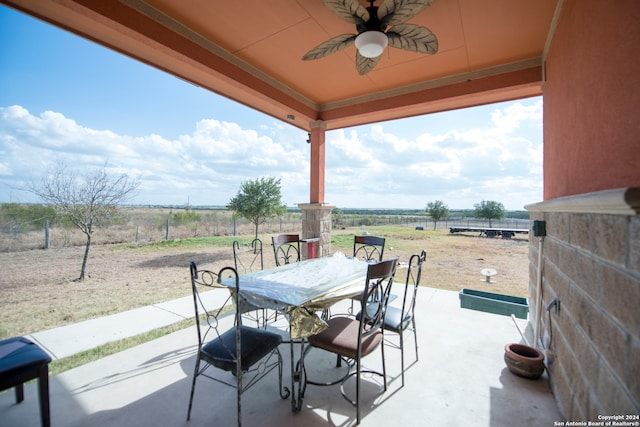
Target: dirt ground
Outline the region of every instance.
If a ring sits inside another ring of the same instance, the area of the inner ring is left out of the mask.
[[[188,268],[190,261],[214,270],[233,263],[231,248],[205,247],[194,249],[157,249],[152,251],[144,247],[129,247],[121,245],[95,245],[91,249],[86,278],[83,282],[74,281],[79,275],[84,247],[79,247],[6,253],[0,253],[0,338],[25,334],[189,295],[190,287]],[[467,288],[527,297],[529,279],[528,240],[522,238],[509,240],[483,238],[470,235],[454,235],[443,232],[426,233],[414,236],[389,236],[384,258],[396,256],[406,262],[411,254],[423,248],[427,250],[427,263],[423,272],[422,285],[453,290]],[[499,273],[493,279],[495,283],[488,284],[479,271],[484,268],[493,268]],[[265,244],[265,268],[274,266],[271,246]],[[349,249],[332,247],[333,251]]]

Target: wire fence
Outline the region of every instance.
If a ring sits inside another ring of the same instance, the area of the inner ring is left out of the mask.
[[[166,240],[200,237],[240,235],[253,235],[255,228],[253,224],[243,219],[234,219],[231,212],[213,210],[191,211],[193,214],[186,217],[174,209],[138,208],[140,209],[122,209],[123,216],[118,218],[111,225],[95,228],[92,237],[92,244],[135,243],[155,242]],[[86,244],[87,236],[72,224],[59,218],[45,218],[28,222],[9,221],[5,219],[0,225],[0,252],[13,252],[37,249],[79,246]],[[301,213],[270,219],[259,227],[261,233],[293,232],[301,229]]]
[[[374,226],[377,225],[395,225],[413,227],[420,227],[423,229],[448,229],[452,227],[468,228],[479,227],[507,228],[516,229],[528,229],[530,225],[530,219],[506,219],[490,221],[473,218],[448,218],[435,222],[431,219],[425,216],[397,215],[377,215],[365,216],[352,215],[338,220],[334,219],[334,227]]]
[[[234,217],[230,211],[222,210],[196,210],[168,208],[125,208],[120,211],[123,215],[115,220],[111,225],[96,229],[92,237],[92,244],[134,243],[155,242],[165,240],[217,236],[252,236],[255,232],[254,224],[244,219]],[[86,242],[86,236],[68,221],[57,217],[33,218],[25,221],[18,218],[4,215],[0,219],[0,252],[15,252],[38,249],[51,249],[74,246],[83,246]],[[449,218],[435,223],[425,215],[370,215],[353,214],[333,216],[333,229],[375,226],[393,225],[428,230],[434,229],[447,230],[452,227],[488,227],[488,221],[469,218]],[[289,212],[282,216],[268,220],[259,226],[260,234],[300,233],[302,228],[302,217],[300,212]],[[529,229],[529,219],[506,219],[492,222],[493,227]]]

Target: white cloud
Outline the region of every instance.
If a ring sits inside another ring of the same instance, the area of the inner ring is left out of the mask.
[[[112,132],[87,129],[60,114],[47,111],[36,117],[20,106],[0,108],[0,151],[3,155],[0,164],[0,201],[30,201],[30,194],[15,191],[19,188],[24,188],[30,180],[41,175],[53,162],[60,160],[71,166],[100,167],[107,163],[142,180],[137,203],[185,203],[188,197],[194,204],[225,204],[237,191],[241,182],[261,176],[273,176],[282,178],[285,202],[304,202],[303,194],[308,194],[308,161],[302,152],[289,152],[279,143],[252,130],[241,129],[237,124],[212,120],[203,120],[197,123],[192,134],[169,140],[155,134],[139,137],[116,134]],[[290,195],[286,190],[294,188],[300,195]],[[285,181],[291,185],[285,187]]]
[[[481,200],[500,200],[508,209],[521,209],[525,204],[542,200],[542,103],[540,99],[531,105],[522,105],[519,101],[493,111],[485,127],[459,131],[454,129],[438,134],[420,133],[413,141],[384,131],[384,124],[362,127],[350,131],[348,140],[344,138],[345,131],[331,133],[328,139],[333,152],[327,156],[327,195],[338,194],[337,200],[331,202],[343,206],[369,206],[369,207],[389,206],[424,208],[430,200],[442,200],[453,208],[470,208]],[[380,192],[379,205],[371,206],[371,195]],[[420,127],[420,120],[411,120],[413,126]],[[359,169],[359,174],[344,163],[349,160],[353,169]],[[357,157],[352,154],[355,151],[365,151]]]
[[[236,193],[241,182],[263,176],[274,176],[281,179],[284,200],[289,205],[308,202],[309,186],[309,147],[300,131],[277,122],[257,130],[245,129],[235,123],[209,119],[198,121],[191,132],[170,140],[154,133],[142,136],[121,135],[108,130],[90,129],[59,113],[47,111],[37,116],[19,106],[0,108],[0,201],[31,201],[28,194],[15,191],[59,159],[70,165],[100,167],[107,163],[118,170],[141,178],[141,187],[136,203],[181,203],[224,205]],[[521,209],[524,204],[542,200],[542,101],[502,104],[487,114],[483,126],[470,129],[444,129],[436,133],[424,132],[429,127],[421,122],[434,119],[431,115],[407,121],[407,132],[387,132],[385,123],[327,132],[325,202],[342,207],[378,207],[423,208],[428,201],[443,200],[452,208],[470,208],[480,200],[498,200],[509,209]]]

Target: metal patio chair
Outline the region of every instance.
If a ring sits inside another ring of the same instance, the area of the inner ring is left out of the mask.
[[[410,258],[408,264],[406,281],[404,285],[403,298],[401,307],[388,305],[383,326],[384,330],[398,335],[398,345],[393,341],[386,338],[385,343],[391,347],[400,349],[401,353],[402,385],[404,386],[405,361],[404,354],[404,335],[406,331],[412,332],[415,346],[416,361],[418,361],[418,348],[415,315],[415,304],[418,288],[420,284],[422,270],[426,257],[426,251],[422,250],[420,254],[413,254]],[[355,316],[359,319],[361,314]]]
[[[364,236],[354,236],[353,257],[368,262],[377,262],[382,261],[385,247],[385,238],[376,236],[362,235]],[[349,315],[354,313],[354,302],[359,300],[363,297],[363,293],[357,296],[352,298],[351,306],[348,310]],[[376,297],[372,295],[372,299]]]
[[[367,261],[382,261],[385,247],[385,238],[381,237],[364,235],[365,236],[354,236],[353,257]]]
[[[254,238],[249,245],[243,245],[237,240],[233,242],[234,265],[238,274],[244,274],[253,272],[263,270],[264,266],[263,255],[263,247],[262,242],[259,238]]]
[[[280,266],[294,262],[298,262],[301,261],[300,238],[298,234],[282,234],[277,236],[272,236],[272,241],[274,252],[276,266]]]
[[[233,242],[233,247],[234,263],[236,271],[241,275],[263,270],[264,269],[263,246],[262,242],[259,238],[255,238],[248,244],[243,244],[237,240]],[[267,309],[256,307],[255,310],[243,313],[244,319],[255,322],[258,327],[266,327],[269,321],[273,321],[277,320],[277,312],[270,313]]]
[[[307,340],[311,346],[336,354],[340,360],[346,360],[350,371],[340,380],[336,382],[322,383],[307,379],[308,383],[314,385],[332,385],[340,383],[343,396],[356,408],[356,416],[357,424],[361,422],[360,402],[361,374],[366,372],[382,376],[385,392],[387,388],[384,349],[383,324],[389,296],[396,268],[397,257],[368,266],[367,275],[364,285],[365,298],[360,299],[361,311],[368,313],[359,319],[349,316],[334,316],[327,320],[328,328],[319,334],[310,336]],[[379,347],[381,348],[382,362],[382,373],[363,369],[361,360]],[[356,376],[356,399],[352,400],[345,394],[344,385],[351,376]],[[370,298],[373,294],[381,297],[376,303],[369,303]]]
[[[247,327],[242,324],[242,313],[248,303],[240,292],[238,275],[234,267],[224,267],[217,273],[206,270],[198,270],[195,262],[190,263],[190,272],[197,330],[198,346],[187,415],[187,420],[190,420],[196,382],[198,376],[203,376],[228,386],[237,388],[237,425],[241,427],[241,395],[273,370],[278,368],[278,384],[280,397],[285,400],[290,394],[289,390],[282,386],[282,357],[278,347],[282,341],[281,335],[258,328]],[[226,297],[217,300],[225,302],[213,308],[206,306],[199,289],[225,293]],[[232,288],[219,284],[222,278],[230,278],[236,285]],[[217,372],[210,372],[207,368],[215,368]]]

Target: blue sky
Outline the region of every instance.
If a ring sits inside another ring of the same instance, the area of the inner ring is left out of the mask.
[[[58,161],[81,171],[107,166],[113,173],[126,173],[140,180],[140,188],[132,204],[225,205],[244,181],[264,176],[280,177],[284,203],[290,206],[309,201],[309,148],[304,131],[219,96],[6,7],[0,5],[0,202],[37,202],[34,196],[22,189]],[[383,207],[423,209],[429,201],[442,200],[452,209],[471,208],[483,199],[502,202],[507,209],[522,209],[525,204],[542,201],[542,98],[538,97],[327,132],[326,139],[325,202],[340,207],[378,208]]]

